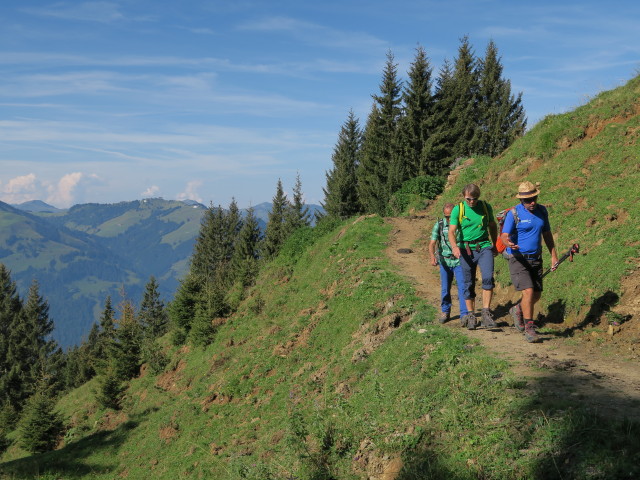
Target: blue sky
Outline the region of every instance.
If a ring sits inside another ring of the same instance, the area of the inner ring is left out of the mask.
[[[250,1],[162,0],[47,1],[15,0],[0,2],[0,200],[11,203],[39,199],[61,208],[88,202],[108,203],[160,196],[166,199],[190,199],[227,206],[234,196],[241,208],[272,200],[279,177],[289,193],[299,172],[307,203],[320,203],[338,132],[352,108],[363,126],[378,90],[387,52],[392,51],[403,80],[419,44],[426,50],[436,76],[445,58],[454,60],[462,36],[467,35],[479,58],[490,40],[495,40],[514,93],[521,91],[530,127],[546,115],[571,110],[603,91],[619,86],[640,72],[640,3],[635,1],[425,1],[397,0]]]

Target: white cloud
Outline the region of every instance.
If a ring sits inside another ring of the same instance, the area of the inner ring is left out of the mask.
[[[150,198],[158,196],[160,189],[157,185],[153,185],[149,187],[145,190],[145,191],[140,194],[144,198]]]
[[[38,188],[38,183],[35,174],[31,173],[30,174],[19,176],[9,180],[0,190],[2,196],[2,200],[8,203],[17,204],[36,199]]]
[[[186,186],[185,191],[177,195],[177,199],[182,201],[185,200],[194,200],[201,203],[203,201],[201,197],[196,191],[201,187],[203,182],[199,180],[195,180],[193,181],[189,181]]]
[[[47,189],[49,194],[46,201],[49,203],[66,207],[72,206],[75,202],[76,197],[87,187],[98,183],[99,177],[94,174],[88,174],[81,172],[74,172],[64,175],[57,183],[48,185]]]

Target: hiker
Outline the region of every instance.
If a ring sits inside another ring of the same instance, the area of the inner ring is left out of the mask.
[[[468,184],[462,190],[463,201],[455,206],[451,213],[449,233],[449,238],[454,256],[459,259],[464,276],[464,296],[468,313],[465,318],[461,319],[462,326],[472,330],[477,327],[477,319],[475,315],[475,282],[477,267],[480,266],[482,281],[482,299],[481,326],[488,328],[493,328],[497,326],[490,308],[494,286],[494,256],[498,254],[495,245],[498,233],[497,226],[491,205],[479,199],[481,193],[479,187],[474,184]],[[459,231],[461,240],[456,240]]]
[[[454,277],[456,279],[460,309],[460,319],[464,318],[468,313],[464,297],[464,279],[459,259],[455,258],[452,252],[448,236],[449,227],[449,223],[451,212],[454,207],[453,203],[446,203],[443,208],[443,218],[439,219],[433,226],[429,246],[429,252],[432,266],[439,266],[440,271],[441,289],[441,314],[439,318],[439,323],[445,323],[450,319],[452,303],[451,288]]]
[[[556,269],[558,262],[558,258],[546,208],[538,202],[539,189],[532,182],[526,181],[519,185],[516,197],[521,202],[510,210],[505,217],[501,238],[506,248],[506,252],[509,263],[509,269],[512,282],[516,290],[521,292],[521,301],[517,303],[509,311],[514,320],[514,325],[518,331],[524,332],[525,338],[528,342],[537,342],[541,340],[536,331],[533,318],[535,304],[540,300],[543,287],[542,277],[543,273],[542,244],[543,239],[551,255],[551,271]]]

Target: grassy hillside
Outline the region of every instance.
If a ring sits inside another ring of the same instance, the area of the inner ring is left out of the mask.
[[[376,216],[299,231],[286,245],[280,257],[262,272],[254,288],[231,319],[216,319],[217,331],[214,343],[205,349],[163,346],[172,361],[164,372],[156,376],[145,369],[130,385],[121,411],[105,410],[95,402],[93,381],[59,400],[58,407],[68,428],[58,450],[30,457],[14,443],[2,457],[0,477],[12,479],[106,478],[337,479],[377,478],[410,479],[616,479],[640,477],[640,425],[599,416],[572,395],[550,402],[542,385],[552,377],[565,378],[570,372],[549,370],[540,381],[515,377],[506,364],[458,330],[437,325],[434,309],[415,296],[413,288],[394,271],[384,253],[391,227]],[[457,199],[462,185],[471,181],[481,184],[483,196],[498,209],[513,205],[516,186],[523,178],[541,182],[543,204],[551,204],[551,220],[560,251],[579,241],[584,254],[548,278],[544,302],[568,329],[570,322],[591,322],[625,296],[623,287],[638,276],[639,225],[632,220],[639,173],[638,153],[640,78],[623,87],[603,94],[574,112],[547,118],[498,159],[479,159],[459,172],[452,187],[431,208],[435,213],[446,200]],[[617,392],[599,391],[604,403],[616,403]],[[509,284],[505,265],[498,260],[500,282]]]
[[[569,113],[546,117],[498,158],[479,158],[470,166],[462,169],[450,188],[434,207],[434,212],[439,211],[445,201],[460,202],[462,186],[473,181],[481,186],[483,198],[489,201],[496,211],[516,204],[515,194],[519,183],[524,180],[541,183],[540,202],[548,206],[554,236],[560,255],[575,242],[580,243],[581,253],[573,265],[566,264],[547,278],[543,303],[554,322],[564,323],[565,328],[572,328],[577,322],[592,323],[598,320],[599,314],[615,306],[622,297],[625,278],[633,278],[629,285],[640,284],[640,223],[635,219],[638,205],[637,194],[640,183],[640,75],[622,87],[602,93],[587,104]],[[506,262],[498,261],[499,278],[504,285],[510,284]],[[624,315],[640,312],[629,310],[630,304]],[[545,261],[549,266],[549,256],[545,249]]]
[[[146,371],[128,389],[122,412],[98,408],[92,382],[62,398],[58,404],[68,429],[59,451],[28,457],[14,444],[4,456],[0,471],[4,478],[147,478],[150,474],[158,478],[345,479],[372,476],[394,468],[402,471],[397,478],[558,478],[615,478],[621,472],[640,474],[637,465],[640,438],[637,426],[602,421],[570,400],[551,406],[508,371],[507,365],[457,331],[433,324],[434,310],[415,297],[411,287],[393,271],[384,254],[389,228],[378,216],[350,221],[331,229],[303,230],[288,243],[282,256],[261,274],[259,281],[236,315],[219,325],[215,342],[205,349],[165,347],[173,360],[165,372],[155,377]]]

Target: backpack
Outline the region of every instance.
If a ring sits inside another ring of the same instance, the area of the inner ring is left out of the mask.
[[[497,240],[495,245],[498,253],[503,253],[507,248],[501,240],[501,236],[506,216],[510,210],[513,215],[516,227],[520,220],[516,210],[516,206],[514,206],[500,211],[496,216],[499,231]]]
[[[461,228],[462,224],[462,220],[464,216],[464,208],[465,202],[460,202],[459,205],[459,225]],[[488,218],[488,210],[484,201],[480,200],[479,201],[478,203],[481,203],[483,207],[485,214],[485,218]],[[484,219],[483,222],[484,224]]]

